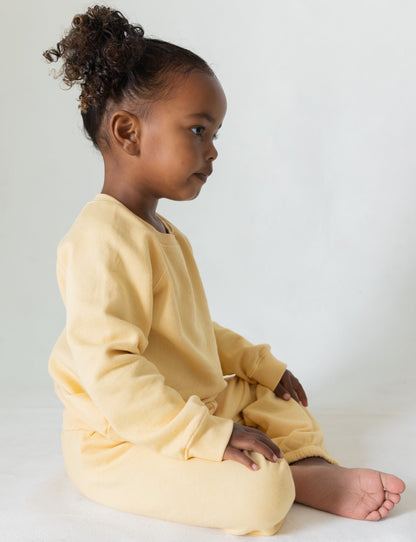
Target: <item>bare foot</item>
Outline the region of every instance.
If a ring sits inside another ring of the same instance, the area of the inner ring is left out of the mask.
[[[291,469],[296,489],[296,502],[335,514],[349,518],[374,521],[385,517],[400,500],[400,495],[405,489],[405,483],[396,476],[369,469],[352,469],[341,467],[331,464],[320,458],[309,458],[292,464]]]

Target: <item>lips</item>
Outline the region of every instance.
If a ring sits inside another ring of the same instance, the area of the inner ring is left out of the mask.
[[[202,182],[206,182],[207,179],[210,174],[211,176],[212,170],[212,169],[201,172],[195,173],[195,174]]]
[[[195,176],[199,178],[202,182],[206,182],[207,178],[207,175],[205,175],[201,173],[196,173]]]

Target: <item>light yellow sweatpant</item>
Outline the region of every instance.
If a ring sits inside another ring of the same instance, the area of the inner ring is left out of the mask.
[[[232,460],[217,462],[194,458],[184,461],[163,456],[148,449],[128,442],[113,442],[98,433],[85,430],[64,430],[62,434],[63,455],[68,474],[80,491],[90,499],[111,507],[141,515],[200,526],[225,529],[234,534],[253,534],[272,535],[278,531],[295,498],[295,491],[289,464],[307,457],[318,456],[336,464],[324,448],[322,431],[307,409],[292,400],[288,401],[277,398],[272,391],[259,384],[251,385],[237,377],[228,378],[228,387],[217,397],[218,407],[215,414],[263,430],[284,452],[285,458],[275,463],[265,460],[262,455],[255,453],[250,454],[260,468],[255,472]]]

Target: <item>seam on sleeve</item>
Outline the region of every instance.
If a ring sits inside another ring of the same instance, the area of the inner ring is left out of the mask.
[[[265,349],[265,348],[262,344],[262,348],[260,353],[259,351],[259,355],[256,363],[254,369],[250,372],[249,377],[251,379],[261,363],[264,358],[266,354]]]
[[[189,455],[189,449],[190,449],[193,442],[195,436],[199,431],[201,427],[205,421],[208,415],[209,415],[208,409],[204,404],[206,411],[206,412],[204,416],[201,420],[197,427],[193,432],[189,438],[188,442],[185,448],[185,459],[188,459]]]

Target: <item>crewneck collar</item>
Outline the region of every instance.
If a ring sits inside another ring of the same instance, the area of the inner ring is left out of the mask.
[[[122,207],[126,212],[131,214],[139,221],[144,225],[153,233],[161,239],[167,240],[170,238],[174,238],[177,233],[177,231],[174,225],[164,217],[158,213],[155,214],[161,221],[165,227],[168,233],[163,233],[159,231],[152,225],[148,222],[137,215],[127,207],[121,202],[111,195],[102,193],[99,193],[95,196],[94,201],[104,201],[116,204]]]

